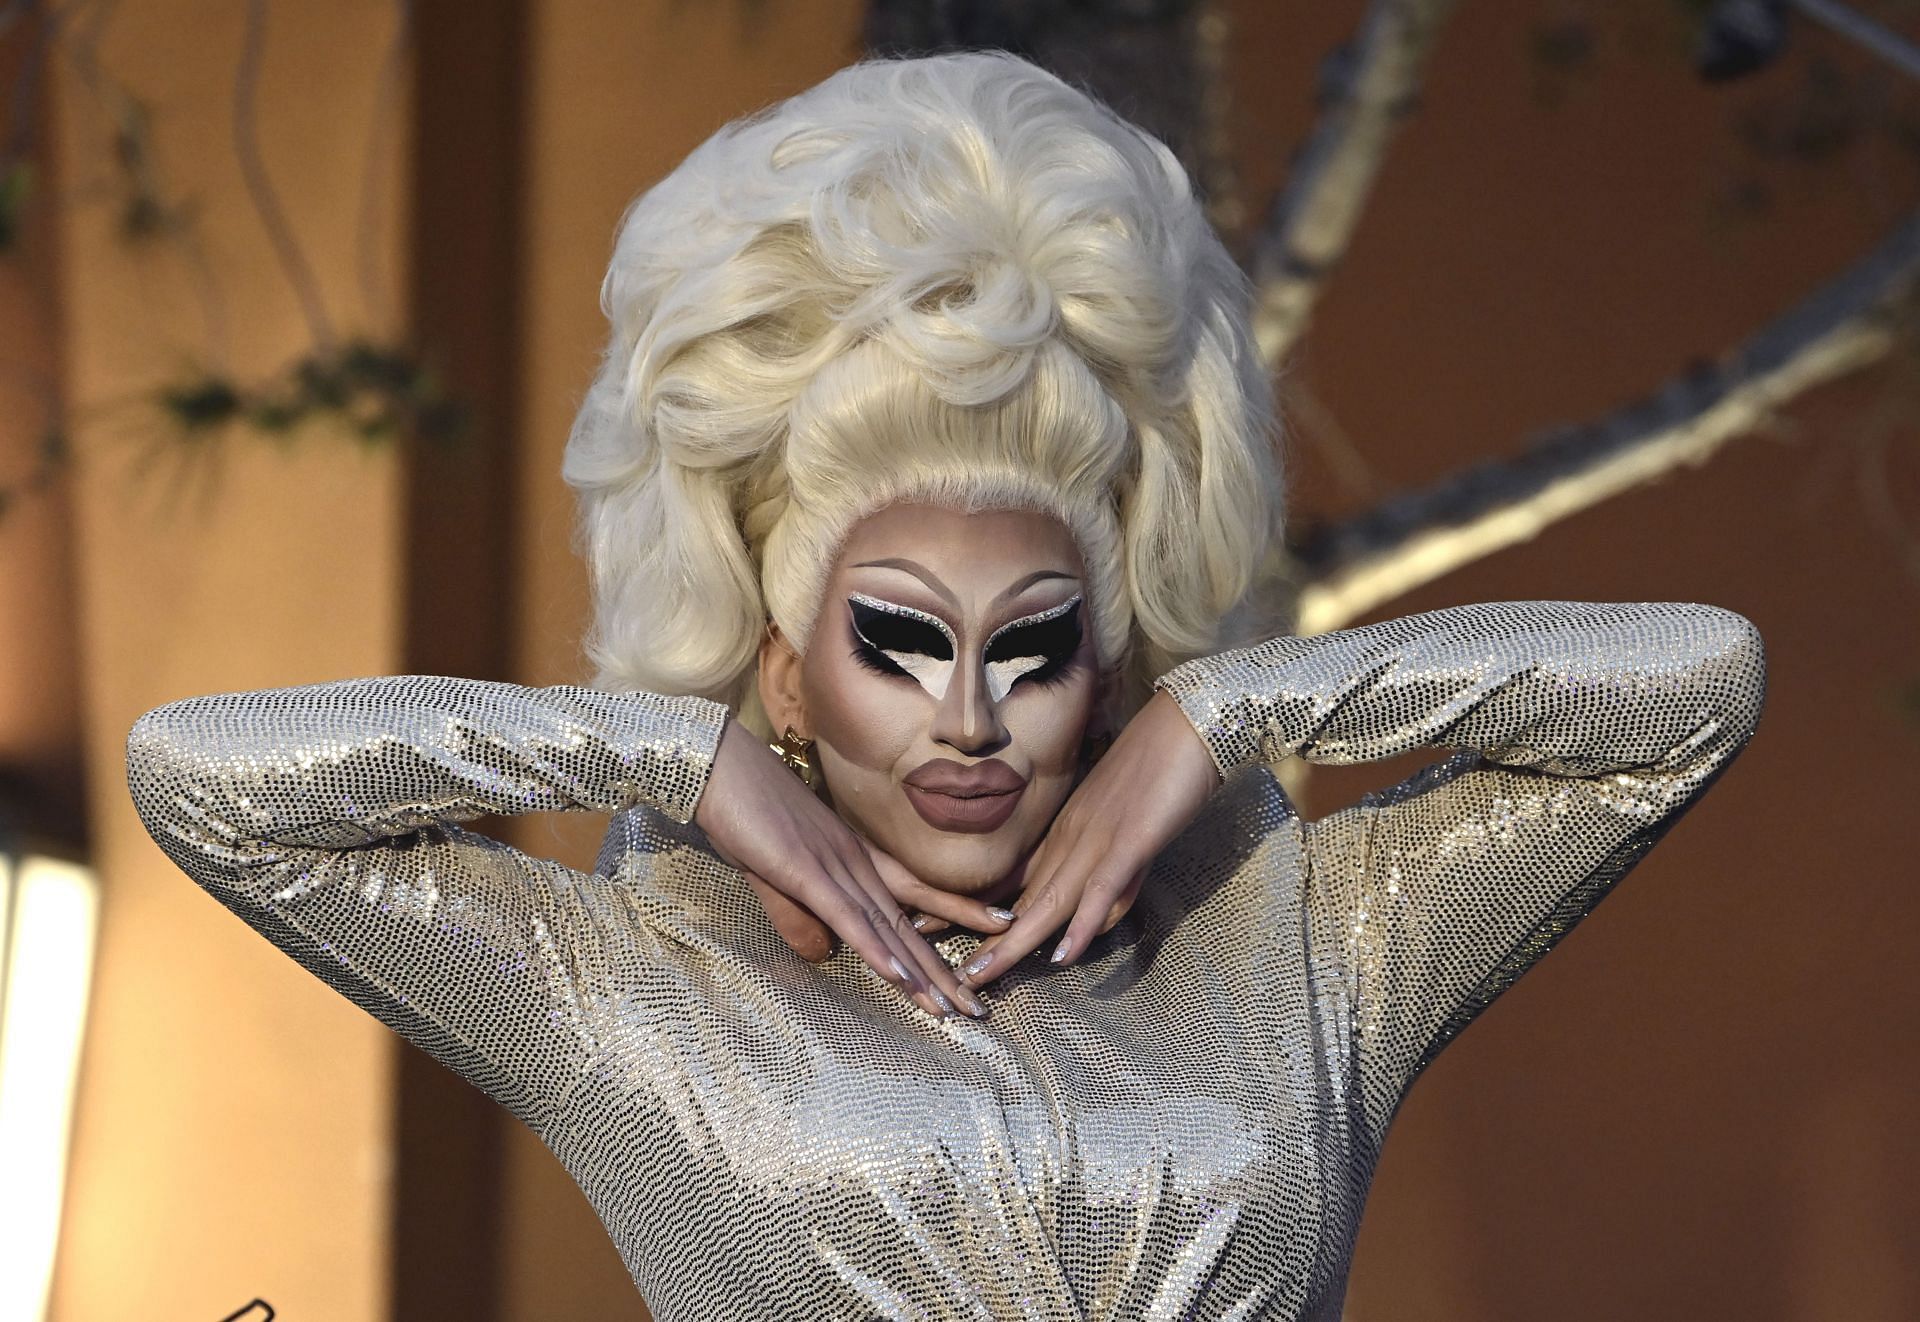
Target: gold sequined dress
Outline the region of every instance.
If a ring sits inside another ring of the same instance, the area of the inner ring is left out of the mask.
[[[1747,618],[1711,605],[1534,601],[1470,605],[1200,658],[1162,677],[1227,777],[1199,817],[1157,860],[1132,912],[1065,969],[1034,957],[987,987],[988,1019],[936,1019],[907,1002],[844,946],[817,967],[788,950],[743,882],[691,823],[726,711],[705,700],[414,675],[190,698],[146,713],[128,737],[129,787],[149,832],[194,881],[326,982],[496,1099],[537,1132],[586,1192],[659,1322],[765,1319],[1063,1320],[1337,1319],[1366,1195],[1389,1124],[1414,1078],[1454,1036],[1589,911],[1728,766],[1755,728],[1766,688],[1762,640]],[[1429,745],[1458,749],[1397,787],[1314,822],[1299,818],[1266,763],[1359,763]],[[573,809],[614,814],[596,870],[583,874],[460,827],[482,814]],[[954,932],[935,941],[953,959],[981,938]]]

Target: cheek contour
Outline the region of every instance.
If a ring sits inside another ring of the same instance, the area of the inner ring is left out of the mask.
[[[930,884],[973,891],[996,880],[1042,837],[1076,783],[1081,745],[1096,695],[1091,641],[1084,641],[1074,678],[1059,684],[1013,685],[998,706],[1010,740],[996,755],[1030,779],[1012,816],[990,833],[940,831],[924,820],[909,799],[902,778],[931,757],[960,757],[927,738],[933,712],[925,688],[870,672],[845,648],[846,655],[809,657],[807,697],[834,807],[856,830],[898,858]]]

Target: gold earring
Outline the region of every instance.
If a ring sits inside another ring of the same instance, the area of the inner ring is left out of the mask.
[[[787,725],[780,741],[768,745],[809,789],[817,788],[818,774],[812,762],[811,754],[815,741],[798,736],[792,725]]]

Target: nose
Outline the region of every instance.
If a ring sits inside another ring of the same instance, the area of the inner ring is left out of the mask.
[[[984,666],[978,657],[963,657],[957,660],[952,680],[938,705],[930,733],[933,739],[971,756],[986,756],[1005,746],[1010,739],[999,710],[988,690]]]

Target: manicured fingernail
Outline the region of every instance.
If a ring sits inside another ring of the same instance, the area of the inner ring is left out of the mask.
[[[910,986],[914,983],[913,976],[905,966],[895,957],[890,957],[889,961],[891,968],[900,982]]]
[[[970,1014],[976,1017],[984,1016],[987,1012],[986,1005],[975,995],[962,987],[957,993],[958,997],[963,1008]]]
[[[1010,910],[1002,908],[989,908],[988,912],[990,916],[1004,923],[1011,923],[1017,921],[1018,915]]]
[[[967,977],[977,977],[991,962],[993,957],[991,952],[979,956],[964,967],[963,972]]]
[[[1071,939],[1063,939],[1052,954],[1049,962],[1059,963],[1066,959],[1070,953]]]
[[[928,992],[932,998],[940,1007],[943,1014],[952,1015],[954,1007],[952,1003],[939,989],[930,987]]]
[[[923,930],[933,920],[927,915],[919,915],[912,920],[912,926],[917,930]]]

